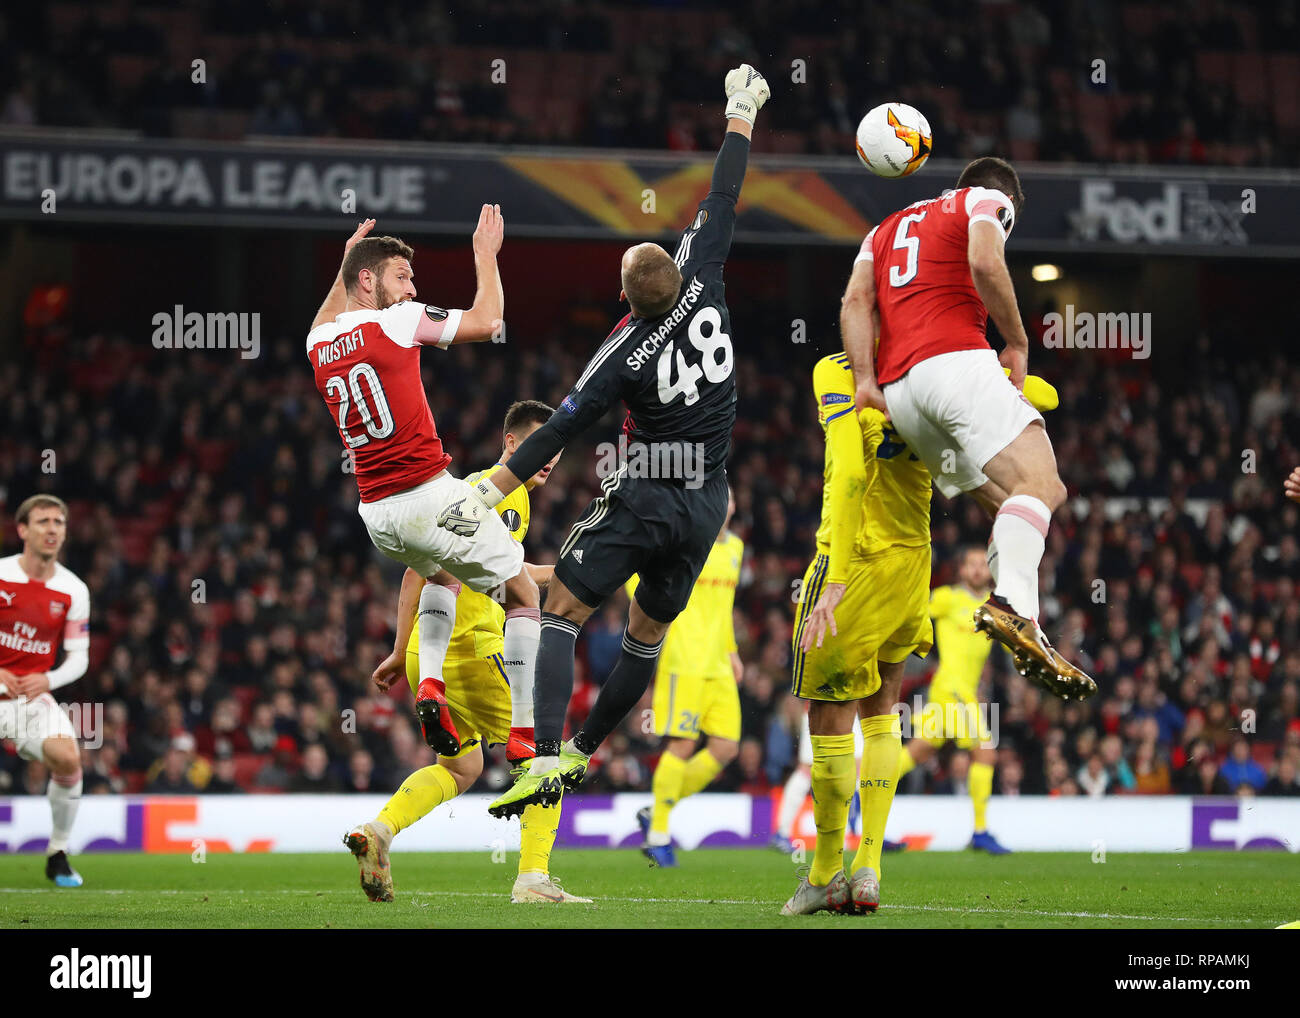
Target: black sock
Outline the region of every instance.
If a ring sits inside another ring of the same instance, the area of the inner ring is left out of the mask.
[[[563,735],[564,723],[573,689],[575,645],[580,627],[563,617],[543,611],[541,615],[541,631],[536,661],[534,685],[534,714],[536,747],[539,756],[556,755]],[[551,752],[545,752],[552,744],[556,748]]]
[[[575,747],[590,756],[644,695],[654,673],[662,642],[652,645],[637,640],[625,631],[621,654],[600,691],[587,720],[574,738]]]

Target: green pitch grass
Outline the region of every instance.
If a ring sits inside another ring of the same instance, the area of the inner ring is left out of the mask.
[[[1093,864],[1088,854],[1019,854],[998,858],[970,853],[907,853],[886,856],[881,910],[873,916],[853,917],[824,914],[785,920],[777,913],[797,883],[791,859],[768,850],[703,850],[680,853],[678,870],[651,869],[635,851],[559,851],[552,869],[572,892],[597,899],[594,905],[512,905],[508,900],[518,855],[494,863],[489,853],[395,853],[396,901],[386,905],[367,902],[359,889],[354,859],[341,847],[337,854],[211,855],[200,865],[187,856],[85,855],[73,860],[87,884],[78,890],[55,890],[43,877],[43,858],[31,856],[0,856],[0,928],[517,928],[550,927],[605,928],[819,928],[1205,928],[1274,927],[1300,918],[1294,859],[1289,853],[1249,854],[1205,853],[1110,855],[1104,864]]]

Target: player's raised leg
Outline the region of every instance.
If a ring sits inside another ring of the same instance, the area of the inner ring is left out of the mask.
[[[512,763],[522,762],[535,754],[535,674],[541,635],[540,590],[526,568],[505,584],[505,610],[503,659],[510,687],[511,703],[511,724],[507,755]]]
[[[444,570],[419,587],[418,611],[416,621],[420,681],[416,690],[415,709],[425,741],[439,755],[458,753],[460,749],[460,737],[447,706],[444,667],[447,651],[455,625],[456,603],[462,588],[461,583]],[[403,582],[404,589],[418,575],[407,569]],[[403,595],[399,595],[399,617],[404,611]]]
[[[502,817],[518,815],[529,804],[557,805],[566,785],[575,788],[585,774],[587,755],[576,751],[571,742],[561,747],[565,718],[574,682],[574,660],[577,635],[593,609],[574,596],[558,577],[553,577],[548,584],[546,609],[542,614],[534,680],[536,756],[524,766],[516,783],[488,807],[492,815]]]
[[[1060,479],[1051,443],[1041,422],[1029,424],[1009,445],[991,458],[982,468],[994,488],[1011,493],[1001,502],[994,519],[988,557],[998,565],[997,582],[988,600],[976,611],[975,624],[1008,647],[1023,673],[1027,660],[1055,678],[1057,695],[1086,697],[1097,689],[1091,678],[1062,658],[1041,633],[1038,624],[1038,575],[1052,514],[1064,502],[1067,492]]]

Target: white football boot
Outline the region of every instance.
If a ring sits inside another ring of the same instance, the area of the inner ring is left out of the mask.
[[[571,894],[563,889],[549,874],[538,871],[528,871],[519,874],[512,888],[511,903],[560,904],[587,904],[594,903],[592,899]]]
[[[781,914],[787,916],[806,915],[825,910],[838,912],[843,910],[850,900],[851,893],[848,881],[842,871],[838,871],[828,884],[824,886],[811,885],[807,876],[803,877],[797,890],[782,908]]]

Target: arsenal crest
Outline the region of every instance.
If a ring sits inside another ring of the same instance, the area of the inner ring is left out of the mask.
[[[57,618],[63,615],[66,605],[60,601],[52,601],[50,604],[50,608],[51,616]]]

